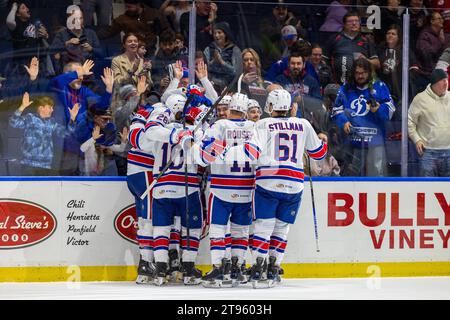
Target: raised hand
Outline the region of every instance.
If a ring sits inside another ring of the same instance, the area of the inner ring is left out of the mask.
[[[205,61],[200,61],[197,66],[196,71],[196,75],[199,80],[205,78],[209,77],[208,76],[207,65],[203,62]]]
[[[70,117],[71,121],[75,122],[77,116],[80,108],[80,104],[78,103],[76,103],[71,109],[69,108]]]
[[[37,79],[39,71],[39,61],[37,57],[33,57],[31,60],[30,65],[28,66],[24,65],[25,68],[28,74],[31,81],[35,81]]]
[[[22,112],[34,102],[32,101],[30,101],[30,97],[28,92],[23,93],[22,102],[19,108],[20,111]]]
[[[173,66],[173,74],[174,78],[181,80],[183,75],[183,71],[182,62],[179,60],[177,60]]]
[[[80,70],[82,74],[80,75],[80,74],[77,69],[77,72],[80,77],[84,76],[93,74],[93,72],[91,70],[94,66],[95,65],[93,61],[88,59],[87,59],[82,66]]]
[[[122,143],[126,143],[128,141],[128,137],[129,131],[128,127],[124,127],[121,133],[119,133]]]
[[[111,68],[106,67],[105,69],[104,67],[104,73],[102,77],[101,75],[101,78],[106,87],[106,91],[109,93],[112,93],[113,89],[114,81],[114,76],[113,72]]]
[[[97,125],[96,125],[93,130],[92,133],[92,138],[95,140],[99,139],[104,134],[100,134],[100,127]]]
[[[144,93],[147,90],[148,86],[147,82],[147,77],[144,75],[143,75],[138,78],[137,88],[136,86],[138,95],[140,95]]]

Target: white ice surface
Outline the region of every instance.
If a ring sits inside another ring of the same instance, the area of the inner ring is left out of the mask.
[[[247,285],[236,288],[208,289],[200,286],[188,287],[178,284],[173,284],[163,287],[157,287],[150,285],[137,285],[132,282],[94,282],[72,283],[65,282],[53,283],[0,283],[0,299],[39,299],[50,300],[54,299],[73,300],[81,299],[94,300],[123,299],[140,300],[144,299],[153,300],[184,300],[188,299],[203,300],[263,300],[267,299],[302,300],[354,299],[358,300],[395,299],[419,299],[450,300],[450,277],[422,277],[420,278],[362,278],[328,279],[286,279],[277,287],[269,289],[260,289],[256,290]]]

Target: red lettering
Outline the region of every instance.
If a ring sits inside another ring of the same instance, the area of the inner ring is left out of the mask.
[[[427,229],[424,229],[420,230],[420,246],[418,246],[422,249],[432,249],[434,248],[434,244],[432,242],[430,243],[425,243],[428,241],[433,241],[433,237],[432,235],[434,231],[434,230]],[[431,237],[427,235],[431,234]]]
[[[389,247],[390,249],[394,249],[395,245],[395,230],[389,230]]]
[[[354,212],[351,208],[353,204],[353,199],[352,195],[345,193],[329,193],[328,196],[328,226],[333,227],[338,227],[336,226],[342,227],[351,225],[353,223],[355,216]],[[346,214],[344,219],[337,219],[337,212],[341,212]],[[344,201],[344,204],[340,206],[336,205],[338,200]]]
[[[370,230],[370,235],[375,249],[380,249],[383,242],[383,241],[385,234],[386,230],[382,230],[380,231],[380,235],[378,239],[377,238],[374,230]]]
[[[439,220],[436,218],[425,218],[425,193],[418,193],[417,196],[417,225],[420,226],[436,226],[439,224]]]
[[[446,249],[448,248],[448,244],[450,236],[450,230],[447,230],[445,236],[443,230],[439,229],[438,228],[438,233],[443,241],[443,248]]]
[[[445,225],[448,226],[450,225],[450,204],[448,204],[445,197],[443,193],[435,193],[435,197],[436,197],[444,213],[445,217]]]
[[[415,233],[414,230],[410,230],[409,232],[409,236],[408,236],[406,231],[404,230],[399,230],[399,243],[400,249],[406,248],[405,247],[405,241],[409,248],[414,248],[415,237]]]
[[[379,226],[384,222],[386,214],[386,194],[384,193],[378,194],[378,208],[377,217],[373,219],[368,218],[367,205],[367,193],[361,193],[359,196],[359,216],[362,224],[368,227],[375,227]]]
[[[401,218],[399,216],[399,193],[394,193],[392,194],[391,203],[391,226],[412,226],[413,224],[413,219]]]

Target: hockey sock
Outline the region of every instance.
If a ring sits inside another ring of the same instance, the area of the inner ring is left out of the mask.
[[[201,229],[202,228],[194,229],[190,229],[189,244],[189,248],[187,245],[187,229],[184,227],[182,227],[182,238],[181,242],[182,252],[182,261],[185,262],[195,262],[197,255],[200,241]]]
[[[227,227],[223,225],[211,224],[209,231],[210,240],[211,260],[212,265],[221,265],[222,260],[225,256],[226,245],[225,240],[225,233]]]
[[[169,241],[171,226],[154,226],[153,230],[154,242],[154,254],[155,262],[162,262],[169,263],[168,251],[169,245]]]
[[[139,218],[138,220],[138,224],[137,239],[139,247],[139,251],[143,260],[147,262],[153,262],[154,255],[153,248],[153,230],[152,221],[147,219]]]
[[[279,266],[284,256],[287,244],[287,238],[290,226],[289,224],[280,220],[276,219],[274,230],[271,237],[270,242],[270,249],[269,256],[276,256],[276,262],[275,264]]]
[[[254,233],[252,241],[252,247],[253,262],[255,263],[257,258],[261,256],[264,260],[268,254],[269,250],[270,242],[270,237],[273,232],[275,224],[275,218],[270,219],[259,219],[255,220],[254,225]]]
[[[249,230],[249,226],[231,223],[231,234],[232,238],[231,249],[231,257],[235,256],[238,257],[238,263],[239,265],[243,263],[245,259],[245,255],[247,251],[248,247]]]

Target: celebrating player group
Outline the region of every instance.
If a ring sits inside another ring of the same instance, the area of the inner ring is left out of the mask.
[[[299,210],[303,188],[304,172],[303,155],[306,150],[310,158],[319,160],[326,156],[327,144],[318,138],[310,123],[306,119],[290,117],[291,95],[283,89],[275,89],[269,93],[264,110],[269,117],[256,121],[247,120],[249,107],[259,106],[257,102],[250,99],[243,93],[223,94],[212,103],[204,89],[196,85],[191,85],[187,88],[174,90],[164,98],[164,103],[139,108],[133,116],[129,136],[132,147],[128,155],[128,186],[135,198],[138,218],[138,240],[141,259],[139,263],[137,284],[149,283],[160,286],[172,281],[182,280],[185,285],[202,285],[206,287],[233,287],[250,282],[254,288],[272,287],[281,281],[281,266],[286,248],[289,226],[294,223]],[[204,276],[195,264],[201,238],[204,234],[209,233],[212,269]],[[248,247],[251,251],[250,269],[246,269],[246,258]],[[225,117],[219,113],[222,107],[229,108]]]

